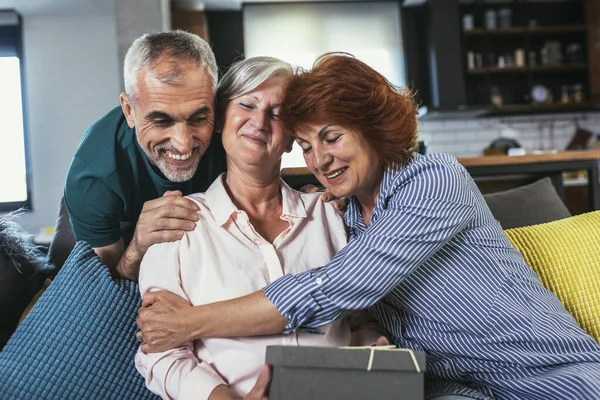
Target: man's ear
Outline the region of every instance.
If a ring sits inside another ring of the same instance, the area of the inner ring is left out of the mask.
[[[121,93],[119,98],[121,106],[129,127],[131,128],[135,128],[135,122],[133,116],[133,107],[126,93]]]

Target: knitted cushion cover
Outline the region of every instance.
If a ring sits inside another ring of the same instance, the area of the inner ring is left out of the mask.
[[[600,343],[600,211],[597,211],[543,224],[507,230],[505,232],[514,246],[520,251],[528,265],[536,272],[545,287],[555,293],[565,307],[574,317],[580,326]]]
[[[138,286],[133,282],[122,280],[113,280],[107,267],[101,263],[93,250],[87,243],[79,242],[54,280],[40,298],[30,313],[19,326],[0,355],[0,398],[12,399],[147,399],[156,397],[145,388],[144,378],[135,370],[134,359],[138,346],[135,340],[137,309],[140,303]]]

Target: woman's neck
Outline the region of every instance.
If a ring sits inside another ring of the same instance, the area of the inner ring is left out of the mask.
[[[276,210],[281,211],[280,176],[279,165],[272,169],[251,166],[243,171],[236,165],[228,160],[227,165],[227,173],[224,183],[227,191],[235,205],[240,209],[245,211],[250,215],[255,216],[265,215],[265,213],[272,213]]]
[[[370,180],[370,184],[360,191],[355,194],[357,200],[361,207],[361,213],[364,221],[367,227],[370,226],[371,218],[377,204],[380,187],[383,177],[383,169],[374,171],[373,175]]]

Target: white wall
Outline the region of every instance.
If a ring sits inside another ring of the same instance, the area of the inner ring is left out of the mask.
[[[32,210],[18,220],[27,231],[36,234],[41,226],[54,226],[66,174],[73,155],[83,134],[90,124],[118,103],[119,81],[117,42],[114,15],[91,15],[66,16],[54,15],[25,15],[23,21],[24,33],[25,70],[27,105],[27,118],[29,125],[29,156],[32,180]]]
[[[115,13],[119,66],[123,65],[126,53],[134,40],[143,34],[148,32],[169,30],[171,28],[170,13],[170,0],[115,0]],[[119,81],[121,90],[124,90],[122,67],[119,70]]]
[[[577,122],[581,127],[588,129],[596,135],[600,135],[600,113],[583,113],[581,114],[552,114],[497,118],[481,118],[466,120],[449,119],[443,120],[424,120],[420,122],[420,139],[427,141],[429,153],[445,152],[458,157],[482,156],[485,148],[495,139],[502,136],[516,139],[528,152],[539,151],[563,150],[574,134]]]

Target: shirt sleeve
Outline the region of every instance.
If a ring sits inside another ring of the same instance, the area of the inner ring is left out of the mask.
[[[434,160],[410,166],[396,175],[397,179],[391,184],[391,193],[385,200],[384,209],[364,233],[353,240],[325,266],[295,275],[286,275],[264,288],[265,295],[289,321],[285,334],[299,330],[313,332],[317,327],[331,322],[340,317],[345,311],[368,308],[383,298],[395,287],[400,284],[416,269],[438,251],[473,219],[475,211],[475,201],[470,178],[465,169],[456,162]]]
[[[94,175],[91,167],[75,156],[72,162],[67,176],[64,195],[65,204],[69,214],[70,221],[76,240],[85,241],[93,247],[103,247],[117,242],[121,237],[120,225],[123,206],[122,200],[106,184],[100,177]]]
[[[211,393],[217,386],[226,384],[220,375],[207,363],[197,358],[194,352],[194,342],[189,342],[178,348],[164,352],[146,354],[139,350],[136,355],[135,364],[138,371],[144,376],[147,387],[154,393],[166,399],[208,399]],[[150,247],[141,264],[139,280],[140,289],[142,296],[149,291],[167,290],[189,301],[189,299],[182,286],[180,270],[180,254],[182,242],[187,243],[188,238],[186,234],[180,241],[156,244]]]

